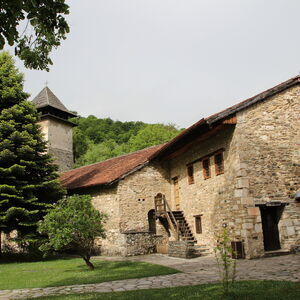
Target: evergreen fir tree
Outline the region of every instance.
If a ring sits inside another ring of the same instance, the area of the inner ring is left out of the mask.
[[[17,230],[19,239],[28,242],[35,240],[37,236],[37,224],[57,200],[61,198],[64,192],[60,186],[58,179],[57,166],[52,163],[52,157],[46,153],[47,146],[38,124],[39,116],[34,105],[27,101],[28,95],[23,90],[23,76],[14,65],[12,57],[6,52],[0,53],[0,230],[7,232]]]

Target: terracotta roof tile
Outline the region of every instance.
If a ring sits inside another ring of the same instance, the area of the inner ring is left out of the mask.
[[[104,161],[90,165],[71,170],[66,172],[61,175],[60,180],[63,186],[69,190],[71,190],[90,187],[98,185],[105,185],[110,184],[123,178],[127,175],[141,168],[146,165],[150,156],[161,148],[163,144],[161,145],[153,146],[139,151],[117,157]]]

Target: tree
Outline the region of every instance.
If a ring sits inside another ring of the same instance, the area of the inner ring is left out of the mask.
[[[69,13],[69,7],[64,0],[0,0],[0,49],[1,51],[6,43],[11,46],[15,46],[15,53],[20,59],[24,61],[26,67],[31,68],[45,70],[49,70],[48,65],[52,63],[49,55],[53,48],[58,47],[69,31],[69,27],[64,17]],[[23,25],[24,28],[18,29]]]
[[[13,59],[6,51],[0,54],[0,230],[7,232],[17,230],[19,239],[27,244],[31,242],[36,241],[38,237],[37,230],[37,224],[57,200],[61,198],[64,193],[58,181],[57,166],[53,164],[51,156],[46,153],[46,144],[41,133],[40,127],[37,123],[40,118],[34,105],[26,100],[28,96],[23,90],[23,75],[15,68]]]
[[[236,276],[236,260],[232,258],[233,251],[231,247],[231,240],[228,228],[225,227],[221,233],[216,236],[217,241],[217,245],[214,250],[221,282],[222,284],[224,297],[229,294],[229,288],[233,286],[235,282]]]
[[[130,148],[130,151],[136,151],[154,145],[160,144],[168,141],[175,137],[179,132],[175,126],[171,124],[172,125],[156,124],[148,124],[145,128],[141,129],[136,136],[131,137],[128,143]]]
[[[94,244],[95,237],[105,238],[105,231],[103,226],[106,220],[106,214],[101,213],[92,206],[91,200],[91,196],[87,195],[72,195],[74,196],[67,197],[59,202],[54,209],[49,212],[39,226],[39,231],[44,234],[47,234],[48,240],[40,248],[43,252],[48,252],[52,250],[57,251],[63,251],[71,249],[81,256],[90,270],[94,270],[94,266],[90,261]]]

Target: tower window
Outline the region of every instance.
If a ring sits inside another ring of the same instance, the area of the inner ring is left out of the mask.
[[[215,169],[216,175],[224,174],[224,165],[223,154],[224,153],[220,152],[216,154],[215,153],[214,159],[215,165]]]

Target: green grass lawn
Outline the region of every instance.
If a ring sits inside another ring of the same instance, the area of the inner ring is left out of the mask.
[[[83,260],[79,258],[73,258],[71,259],[61,259],[37,262],[13,263],[0,263],[0,289],[14,289],[25,288],[44,287],[68,285],[98,283],[108,281],[151,276],[171,274],[179,272],[177,270],[158,265],[141,262],[122,261],[118,262],[97,260],[93,261],[95,267],[95,271],[89,271]]]
[[[35,298],[33,299],[48,300],[56,300],[54,299],[69,300],[77,299],[86,300],[102,299],[109,300],[128,300],[171,299],[171,300],[178,299],[201,299],[205,300],[209,299],[236,300],[261,300],[259,299],[293,300],[300,299],[300,283],[287,282],[281,281],[242,281],[236,283],[229,296],[223,296],[221,285],[217,284],[209,284],[194,286],[189,286],[172,288],[140,290],[134,291],[107,293],[81,294],[72,295]]]

